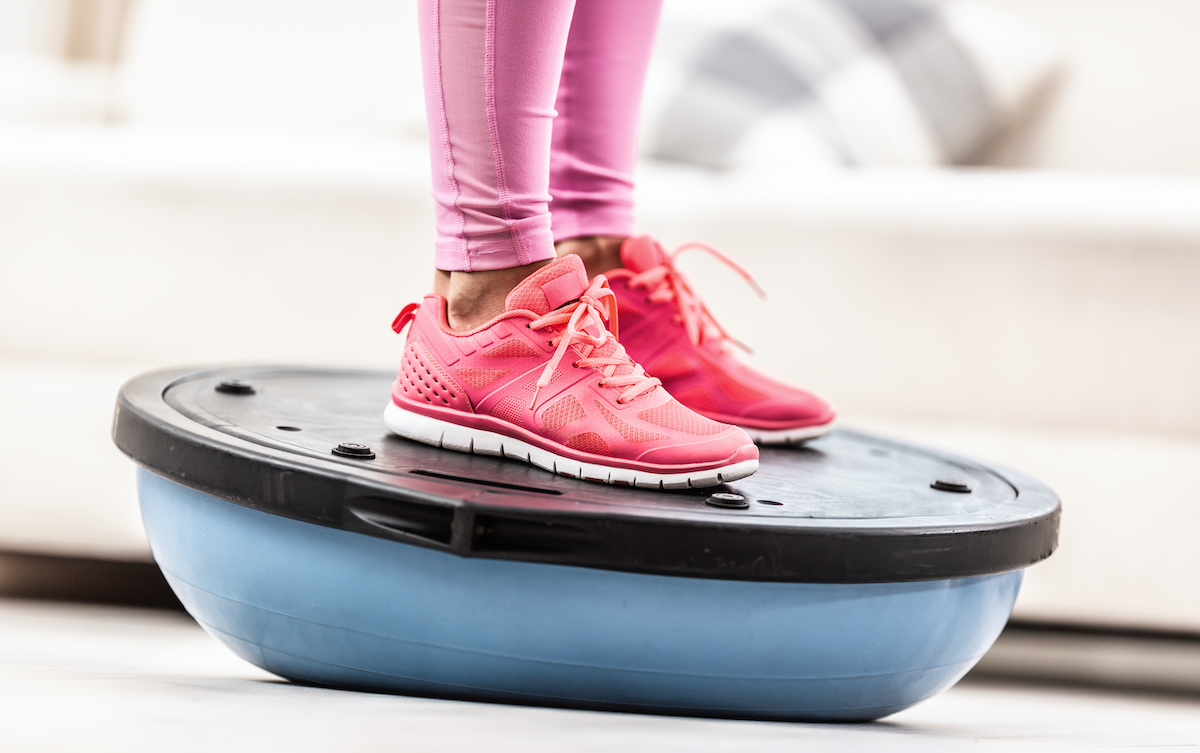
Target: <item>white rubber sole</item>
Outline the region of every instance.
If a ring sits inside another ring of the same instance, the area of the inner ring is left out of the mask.
[[[749,476],[758,469],[758,459],[749,460],[710,470],[676,474],[655,474],[651,472],[587,463],[561,456],[523,441],[490,431],[463,426],[405,410],[390,402],[384,412],[384,422],[389,430],[402,437],[434,446],[464,452],[510,458],[526,462],[553,473],[594,482],[660,489],[680,489],[712,487]]]
[[[831,431],[836,426],[836,421],[832,421],[824,425],[787,430],[766,430],[743,426],[739,427],[749,434],[755,443],[761,445],[776,445],[797,444],[823,436]]]

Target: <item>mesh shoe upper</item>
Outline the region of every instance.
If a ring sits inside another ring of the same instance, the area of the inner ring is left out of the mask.
[[[463,334],[449,329],[443,298],[434,295],[405,310],[394,325],[398,330],[411,321],[402,365],[392,391],[393,402],[404,409],[462,425],[502,433],[574,459],[595,462],[602,457],[609,465],[667,471],[714,466],[757,457],[757,452],[745,431],[703,417],[683,406],[627,356],[623,347],[605,326],[604,319],[615,312],[615,304],[602,276],[589,286],[581,260],[571,255],[535,272],[508,295],[505,314],[477,329]]]

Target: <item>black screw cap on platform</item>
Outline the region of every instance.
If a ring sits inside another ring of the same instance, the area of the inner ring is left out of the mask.
[[[930,487],[936,490],[957,493],[969,493],[972,491],[970,486],[966,482],[955,479],[937,479]]]
[[[250,383],[237,379],[226,379],[217,384],[214,389],[219,392],[228,394],[243,395],[253,394],[257,391]]]
[[[713,494],[706,499],[706,504],[712,506],[721,508],[740,509],[749,507],[749,504],[742,495],[730,493],[721,492]]]
[[[356,443],[340,443],[337,447],[332,450],[333,454],[344,457],[356,459],[374,459],[376,456],[369,446]]]

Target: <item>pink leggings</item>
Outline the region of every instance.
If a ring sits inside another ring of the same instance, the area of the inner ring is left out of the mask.
[[[507,268],[555,258],[553,241],[585,235],[630,235],[633,229],[632,190],[641,92],[662,0],[420,0],[419,19],[436,214],[436,267],[448,271],[475,271]]]

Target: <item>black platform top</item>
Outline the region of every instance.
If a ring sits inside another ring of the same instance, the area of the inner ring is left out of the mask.
[[[114,439],[119,448],[153,473],[237,504],[308,522],[470,556],[552,563],[670,575],[764,581],[843,583],[914,581],[962,577],[1016,570],[1048,557],[1056,546],[1060,506],[1053,492],[1032,478],[949,455],[845,429],[800,447],[761,448],[760,470],[749,478],[719,487],[681,491],[629,489],[560,477],[518,461],[438,449],[389,435],[381,419],[393,377],[390,373],[299,369],[232,368],[201,371],[162,371],[137,377],[122,387],[114,420]]]

